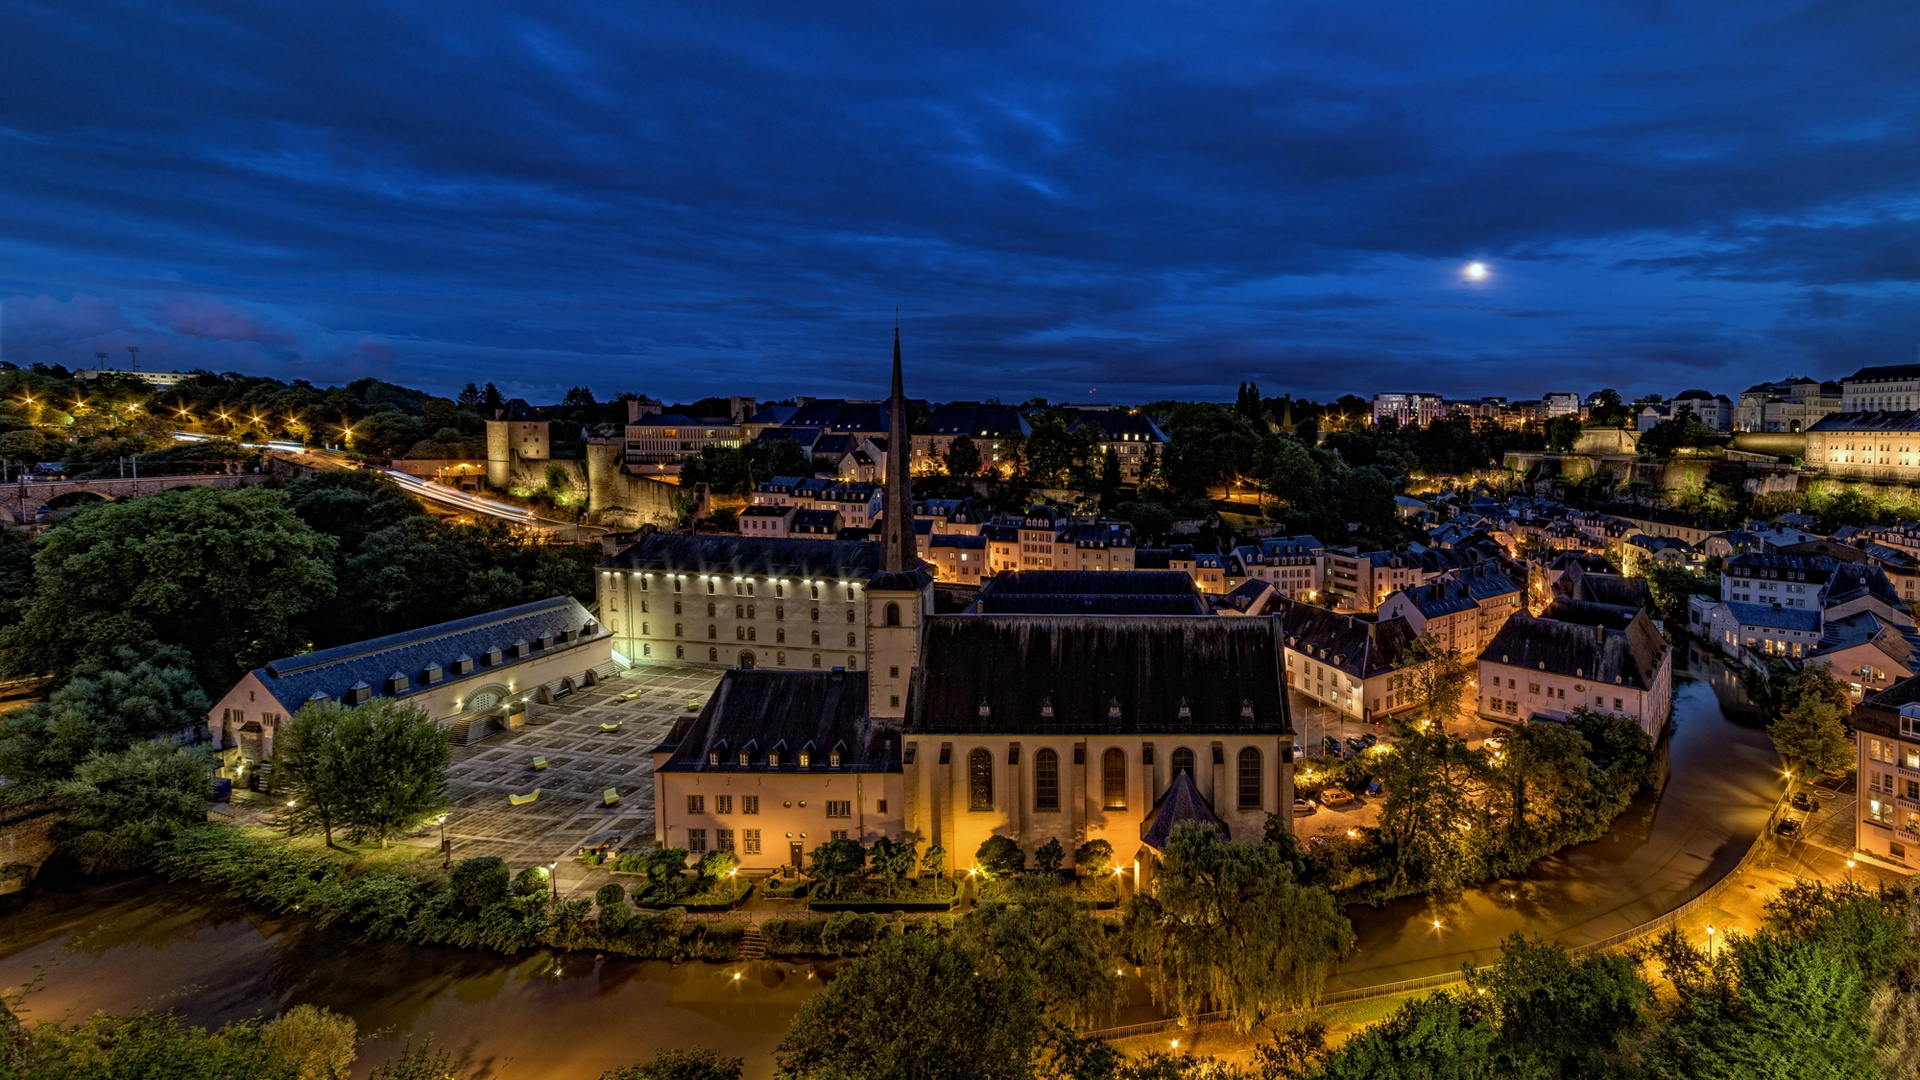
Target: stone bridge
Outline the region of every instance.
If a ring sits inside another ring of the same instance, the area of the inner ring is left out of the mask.
[[[260,474],[204,474],[118,479],[39,481],[16,482],[0,485],[0,507],[17,525],[32,525],[43,511],[63,509],[96,501],[111,501],[154,494],[164,491],[198,486],[238,487],[260,482],[267,478]]]

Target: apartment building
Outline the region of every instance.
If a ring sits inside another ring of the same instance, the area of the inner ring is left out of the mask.
[[[1561,720],[1579,706],[1632,717],[1649,736],[1657,737],[1671,713],[1672,650],[1642,611],[1593,614],[1598,605],[1579,605],[1572,610],[1591,619],[1593,625],[1525,615],[1512,616],[1482,651],[1477,665],[1481,717],[1513,724],[1535,716]]]

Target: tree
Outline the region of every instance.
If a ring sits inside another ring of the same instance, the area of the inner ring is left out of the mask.
[[[1305,446],[1295,438],[1276,433],[1262,437],[1255,458],[1254,475],[1265,492],[1287,508],[1308,510],[1327,497],[1326,480]]]
[[[471,408],[479,404],[481,395],[475,383],[469,382],[461,390],[456,400],[458,405],[462,408]]]
[[[1057,838],[1050,838],[1047,842],[1039,846],[1034,853],[1034,861],[1039,870],[1049,875],[1058,871],[1065,857],[1065,851]]]
[[[965,433],[955,437],[950,443],[945,455],[945,467],[948,475],[957,479],[972,478],[980,473],[981,457],[975,443]]]
[[[865,866],[867,851],[858,841],[842,838],[830,840],[816,847],[809,854],[809,872],[820,884],[818,895],[829,897],[837,894],[842,884],[861,873]]]
[[[1418,883],[1445,891],[1476,878],[1483,868],[1484,832],[1475,833],[1484,823],[1475,801],[1484,788],[1488,766],[1485,756],[1468,748],[1465,741],[1434,726],[1424,731],[1411,732],[1379,754],[1377,775],[1387,790],[1380,817],[1380,837],[1394,853],[1394,884],[1401,886]]]
[[[1476,996],[1466,996],[1444,990],[1410,1000],[1382,1022],[1361,1030],[1328,1059],[1318,1076],[1324,1080],[1486,1080],[1512,1075],[1497,1071],[1490,1052],[1496,1034],[1487,1005]]]
[[[776,1053],[781,1080],[844,1080],[855,1077],[885,1077],[889,1080],[1013,1080],[1027,1076],[1038,1040],[1037,1003],[1033,977],[1017,967],[1002,976],[982,968],[980,957],[952,941],[913,933],[882,939],[869,953],[846,964],[825,988],[805,1001]]]
[[[341,562],[360,553],[368,534],[426,514],[419,502],[401,490],[398,484],[380,473],[360,470],[336,470],[294,480],[286,486],[287,507],[311,528],[336,540],[336,557]]]
[[[1377,538],[1393,538],[1399,533],[1399,516],[1392,482],[1378,470],[1371,466],[1355,469],[1348,475],[1341,493],[1341,507],[1347,521],[1358,524],[1363,532]]]
[[[104,663],[81,664],[72,680],[51,694],[48,701],[31,705],[0,717],[0,775],[9,779],[2,798],[13,801],[43,794],[55,783],[69,778],[80,764],[92,756],[118,752],[138,741],[196,725],[205,717],[210,703],[189,669],[191,657],[179,647],[150,644],[143,649],[122,646]]]
[[[492,382],[488,382],[482,391],[479,400],[482,411],[488,418],[492,418],[496,412],[505,408],[506,402],[505,398]]]
[[[211,761],[200,750],[167,742],[143,742],[114,753],[91,757],[74,770],[73,778],[58,785],[55,796],[67,812],[67,820],[55,829],[55,838],[89,873],[144,867],[151,851],[180,828],[203,821],[211,795]]]
[[[991,836],[980,845],[976,852],[976,867],[984,878],[989,881],[1023,872],[1025,867],[1025,854],[1017,842],[1009,837],[996,835]]]
[[[122,646],[141,646],[151,641],[184,647],[193,657],[202,685],[231,686],[241,672],[304,647],[308,615],[333,597],[332,541],[309,528],[288,509],[280,492],[258,487],[231,489],[199,487],[97,506],[46,532],[35,558],[35,591],[18,622],[1,637],[15,671],[67,673],[86,661],[106,661]]]
[[[899,880],[911,874],[917,861],[915,844],[910,840],[896,842],[882,835],[875,842],[870,853],[870,865],[874,873],[889,880]]]
[[[1771,723],[1768,731],[1781,755],[1796,765],[1798,770],[1811,775],[1842,771],[1854,760],[1854,749],[1844,724],[1844,713],[1829,700],[1809,694]]]
[[[922,874],[938,879],[944,875],[946,852],[942,846],[932,845],[920,856],[920,866]]]
[[[304,705],[276,737],[276,772],[290,783],[291,805],[285,812],[289,828],[321,827],[330,846],[335,827],[344,827],[357,839],[377,839],[384,848],[392,836],[412,830],[446,808],[446,775],[451,749],[437,726],[419,705],[378,697],[356,707],[329,702]]]
[[[739,862],[732,851],[716,849],[704,853],[698,862],[696,870],[699,877],[710,883],[715,883],[730,876]]]
[[[1074,864],[1076,869],[1088,876],[1096,877],[1105,875],[1112,869],[1113,859],[1113,848],[1111,843],[1104,839],[1093,839],[1082,844],[1074,851]]]
[[[510,869],[504,860],[496,856],[483,856],[456,861],[449,870],[449,894],[455,907],[464,914],[473,915],[496,903],[507,899],[511,881]]]
[[[1031,978],[1047,1022],[1081,1028],[1108,1022],[1126,1002],[1125,984],[1114,976],[1114,948],[1102,924],[1079,906],[1072,896],[1039,879],[1020,879],[1013,883],[1008,903],[985,904],[968,912],[955,926],[953,939],[981,958],[984,970],[1000,979],[1020,974]]]
[[[652,1062],[606,1071],[599,1080],[740,1080],[744,1064],[742,1058],[727,1058],[705,1048],[695,1048],[690,1050],[660,1049]]]
[[[1328,974],[1354,940],[1353,929],[1325,889],[1298,884],[1291,861],[1274,846],[1233,844],[1205,826],[1184,824],[1176,827],[1163,856],[1155,893],[1129,896],[1124,909],[1122,932],[1131,954],[1143,965],[1155,1001],[1183,1016],[1194,1016],[1210,1005],[1230,1012],[1238,1030],[1247,1031],[1274,1015],[1308,1007],[1317,1001]]]
[[[598,407],[593,393],[589,387],[581,386],[574,386],[567,391],[561,403],[561,408],[578,408],[593,409]]]
[[[1397,665],[1402,671],[1403,684],[1410,688],[1410,696],[1418,705],[1417,713],[1432,730],[1444,731],[1446,724],[1457,718],[1472,674],[1461,655],[1455,650],[1444,648],[1430,635],[1423,635],[1408,645]],[[1406,721],[1398,720],[1395,725],[1402,728]]]
[[[1618,953],[1597,953],[1575,958],[1559,943],[1530,941],[1517,932],[1502,943],[1500,962],[1468,976],[1468,992],[1485,1000],[1498,1034],[1491,1051],[1508,1075],[1587,1077],[1632,1075],[1637,1031],[1644,1025],[1643,1010],[1653,1001],[1652,989],[1641,976],[1635,960]]]

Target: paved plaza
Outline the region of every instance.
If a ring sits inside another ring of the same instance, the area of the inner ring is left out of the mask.
[[[554,705],[530,705],[527,726],[454,751],[449,779],[452,804],[447,827],[455,859],[498,855],[515,868],[566,860],[578,843],[592,834],[618,832],[628,845],[652,838],[654,822],[650,754],[679,716],[698,711],[720,680],[720,670],[668,664],[639,664],[623,676],[580,690]],[[531,805],[510,806],[508,794],[524,795],[538,788],[540,795]],[[620,793],[618,806],[603,806],[602,793],[612,787]],[[535,756],[545,757],[549,767],[536,773],[531,764]],[[618,732],[602,732],[601,724],[621,724]]]

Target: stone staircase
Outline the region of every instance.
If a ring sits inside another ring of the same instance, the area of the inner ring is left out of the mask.
[[[766,955],[766,940],[757,925],[749,925],[742,938],[736,959],[744,961],[751,961],[764,959]]]

